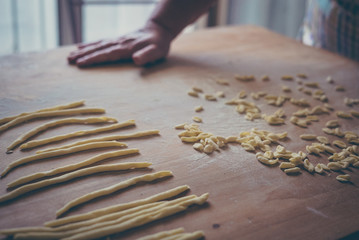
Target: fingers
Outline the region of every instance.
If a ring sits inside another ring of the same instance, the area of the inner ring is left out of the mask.
[[[158,47],[158,46],[154,44],[151,44],[139,50],[132,55],[132,58],[135,64],[138,65],[145,65],[145,64],[153,62],[162,58],[166,57],[168,50],[167,51]]]
[[[77,45],[78,49],[80,49],[91,46],[96,45],[102,42],[102,40],[97,41],[88,43],[80,43]]]
[[[104,49],[115,45],[118,43],[115,41],[101,41],[97,44],[93,44],[75,51],[71,52],[68,57],[68,61],[71,65],[72,64],[76,63],[77,60],[85,56],[93,53],[99,50]]]
[[[116,45],[100,50],[96,51],[92,53],[86,55],[76,60],[76,65],[80,67],[84,67],[100,63],[109,62],[111,62],[122,59],[128,59],[130,58],[132,53],[131,50],[120,45]]]

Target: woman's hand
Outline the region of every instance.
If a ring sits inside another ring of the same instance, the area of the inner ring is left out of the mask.
[[[68,62],[71,64],[75,64],[79,67],[84,67],[100,63],[113,62],[119,60],[125,60],[132,59],[136,65],[144,65],[166,57],[168,54],[171,41],[176,37],[163,27],[153,22],[148,22],[145,27],[132,33],[123,36],[113,40],[103,40],[86,44],[82,44],[78,45],[78,49],[70,53],[68,57]]]

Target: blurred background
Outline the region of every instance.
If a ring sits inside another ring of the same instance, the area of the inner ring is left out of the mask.
[[[158,0],[0,0],[0,55],[4,55],[23,52],[40,51],[80,42],[87,42],[105,38],[112,38],[132,31],[142,26],[150,15]],[[218,4],[211,9],[208,14],[202,17],[194,24],[186,28],[184,32],[189,32],[208,27],[230,25],[250,24],[262,26],[274,31],[292,38],[296,38],[300,30],[305,10],[306,0],[219,0]]]

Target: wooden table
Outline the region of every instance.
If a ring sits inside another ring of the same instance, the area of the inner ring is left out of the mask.
[[[150,129],[160,129],[160,136],[126,141],[130,147],[140,148],[140,155],[103,162],[116,163],[130,161],[149,161],[153,163],[153,171],[170,170],[175,174],[173,178],[149,184],[141,184],[110,196],[98,199],[70,211],[67,216],[85,212],[113,204],[142,198],[187,183],[194,194],[210,193],[209,204],[202,207],[193,207],[187,211],[127,232],[114,238],[134,239],[147,234],[183,226],[187,231],[204,230],[207,239],[337,239],[359,231],[359,169],[343,170],[352,176],[352,184],[339,183],[335,178],[339,173],[332,172],[321,175],[304,172],[297,176],[288,176],[277,167],[268,167],[258,162],[253,153],[246,152],[239,144],[229,144],[227,148],[209,155],[195,151],[190,144],[182,144],[173,126],[185,122],[192,122],[192,116],[199,116],[204,120],[200,127],[204,131],[224,136],[235,135],[254,127],[275,132],[289,131],[289,139],[282,144],[292,151],[304,150],[309,143],[299,139],[299,135],[305,133],[325,135],[321,130],[326,121],[336,118],[334,113],[322,116],[307,129],[296,127],[288,119],[297,108],[288,102],[283,106],[288,117],[284,126],[270,126],[262,120],[248,121],[231,106],[223,104],[242,90],[249,92],[265,91],[276,95],[289,95],[295,98],[305,98],[312,103],[312,107],[322,103],[297,90],[297,81],[284,81],[280,79],[282,75],[308,74],[308,79],[303,81],[317,81],[329,98],[329,103],[338,110],[358,110],[358,106],[349,108],[342,102],[345,96],[357,99],[359,91],[359,64],[331,53],[302,45],[295,41],[257,27],[245,26],[205,30],[181,36],[174,42],[171,53],[166,62],[149,68],[136,67],[132,63],[107,65],[86,69],[79,69],[66,63],[66,56],[73,47],[62,48],[40,53],[13,55],[0,58],[0,118],[47,107],[84,99],[87,107],[102,107],[106,109],[106,116],[116,117],[120,122],[134,118],[138,126],[100,135],[132,132]],[[69,201],[84,194],[150,171],[130,171],[121,173],[99,174],[37,191],[0,206],[1,217],[0,224],[1,228],[41,225],[45,221],[54,220],[56,211]],[[6,184],[24,175],[73,163],[103,152],[109,149],[78,153],[65,157],[41,161],[18,168],[0,181],[0,194],[6,194]],[[49,120],[44,119],[23,124],[0,134],[1,170],[9,163],[22,157],[34,154],[35,150],[22,152],[17,150],[12,154],[5,154],[6,147],[22,133]],[[194,86],[200,87],[207,93],[224,92],[227,98],[212,102],[188,96],[186,92]],[[37,139],[94,127],[90,126],[72,125],[57,128],[39,135]],[[342,131],[350,130],[359,133],[359,119],[346,120],[340,119]],[[263,99],[255,101],[248,96],[247,101],[254,101],[264,113],[272,113],[279,108],[267,104]],[[243,83],[234,79],[235,74],[256,76],[255,82]],[[328,154],[318,157],[310,155],[309,159],[314,163],[320,162],[327,163]],[[231,85],[225,86],[215,83],[218,78],[227,79]],[[284,94],[281,89],[282,84],[292,88],[292,93]],[[83,137],[50,145],[57,146],[87,138]],[[335,85],[344,85],[346,92],[335,92]],[[196,114],[193,108],[202,104],[205,110]],[[328,84],[325,78],[331,74],[336,84]],[[265,74],[271,77],[269,82],[262,82],[260,77]],[[331,141],[338,138],[328,136]]]

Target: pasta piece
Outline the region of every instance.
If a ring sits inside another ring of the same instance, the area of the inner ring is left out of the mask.
[[[346,144],[342,141],[338,140],[334,140],[333,143],[333,145],[337,146],[338,148],[342,148],[342,149],[346,148]]]
[[[184,228],[178,228],[176,229],[171,230],[167,231],[164,231],[154,234],[139,238],[136,240],[157,240],[161,239],[165,237],[171,236],[179,233],[183,233],[184,232]]]
[[[38,110],[34,112],[24,113],[19,114],[19,115],[8,117],[1,119],[0,120],[0,125],[4,124],[17,118],[35,113],[53,111],[58,110],[62,110],[66,109],[75,108],[81,106],[83,106],[85,101],[83,100],[81,101],[73,102],[68,104],[56,106],[48,108]]]
[[[228,86],[229,85],[229,81],[225,79],[218,79],[217,78],[216,83],[220,85],[224,85]]]
[[[64,240],[84,240],[98,238],[123,231],[146,224],[147,223],[166,217],[185,210],[191,205],[196,204],[201,205],[205,203],[208,198],[208,194],[203,194],[202,196],[192,199],[186,201],[175,205],[166,207],[154,213],[144,214],[124,222],[117,223],[116,221],[108,222],[105,226],[101,227],[94,225],[92,226],[92,230],[87,230],[81,233],[72,236],[68,238],[64,238]]]
[[[88,226],[114,220],[118,222],[123,222],[140,215],[157,211],[164,207],[168,206],[172,206],[176,204],[182,203],[188,200],[196,198],[196,195],[190,195],[173,200],[160,202],[155,202],[142,205],[135,207],[122,211],[113,212],[99,217],[95,217],[89,220],[83,221],[78,222],[59,227],[54,228],[42,227],[34,227],[16,228],[1,230],[0,232],[9,236],[14,235],[20,233],[26,233],[21,236],[29,238],[31,236],[32,239],[42,238],[46,238],[57,239],[70,236],[84,231],[84,229]]]
[[[80,145],[65,149],[61,149],[47,152],[25,157],[15,161],[9,164],[1,174],[1,178],[8,174],[11,170],[21,165],[38,160],[58,156],[65,155],[78,152],[96,148],[106,147],[113,146],[117,146],[122,147],[127,145],[123,143],[115,142],[108,143],[102,142],[100,143],[97,142],[93,143]]]
[[[281,77],[282,80],[291,81],[294,79],[293,76],[287,75],[285,75]]]
[[[218,91],[217,93],[216,91],[216,96],[221,98],[225,98],[225,93],[222,91]]]
[[[199,97],[198,93],[194,91],[188,91],[188,95],[194,97]]]
[[[304,79],[307,79],[307,75],[303,73],[299,73],[298,75],[297,73],[297,77]]]
[[[329,141],[327,137],[323,136],[317,136],[317,139],[320,143],[325,144],[329,144]]]
[[[303,140],[308,140],[309,141],[314,140],[318,137],[316,135],[312,134],[304,134],[300,135],[300,138]]]
[[[308,82],[304,84],[305,86],[313,88],[319,88],[319,83],[315,82]]]
[[[151,209],[146,209],[140,210],[117,219],[100,222],[87,226],[82,227],[69,231],[50,233],[41,232],[39,233],[29,233],[15,234],[14,238],[39,239],[97,239],[110,234],[123,232],[124,231],[150,222],[168,216],[172,215],[178,212],[186,210],[190,205],[197,204],[202,205],[208,197],[208,193],[204,195],[185,200],[173,200],[154,207]]]
[[[265,82],[270,80],[269,76],[265,75],[264,74],[261,78],[263,82],[264,81]]]
[[[203,121],[200,117],[194,116],[192,119],[193,121],[198,123],[202,123]]]
[[[296,167],[292,168],[284,169],[284,172],[287,174],[291,174],[300,173],[300,168],[299,167]]]
[[[312,172],[315,170],[314,165],[312,163],[311,164],[307,158],[306,160],[305,158],[304,163],[303,165],[306,170],[311,173]]]
[[[332,77],[330,76],[329,75],[326,79],[327,82],[332,84],[333,82],[334,84],[334,81]]]
[[[156,211],[167,206],[171,206],[198,197],[195,195],[191,195],[172,200],[150,203],[139,206],[122,211],[115,212],[111,213],[95,218],[85,221],[69,224],[61,227],[55,228],[58,231],[63,231],[74,230],[78,228],[88,226],[99,223],[114,220],[121,218],[122,222],[128,220],[129,220],[129,215],[131,215],[131,218],[135,217],[139,215]]]
[[[353,117],[359,118],[359,112],[354,110],[351,110],[350,113]]]
[[[351,114],[347,113],[343,111],[337,111],[336,114],[338,117],[346,119],[352,119],[352,118]]]
[[[26,193],[48,186],[60,183],[66,182],[75,178],[86,176],[96,173],[102,172],[113,171],[118,171],[130,169],[135,168],[145,168],[151,165],[151,163],[145,162],[141,162],[137,163],[125,163],[105,165],[96,166],[78,170],[70,173],[65,174],[61,176],[48,179],[26,185],[18,188],[0,197],[0,203],[16,198]]]
[[[121,123],[111,124],[113,125],[93,129],[87,130],[78,131],[62,135],[60,135],[44,139],[30,141],[24,144],[20,145],[21,150],[38,147],[44,145],[59,141],[60,141],[76,137],[89,135],[91,134],[95,134],[104,132],[118,129],[126,127],[135,125],[135,124],[134,120],[128,120],[128,121]]]
[[[349,174],[344,174],[346,175],[339,175],[335,178],[339,181],[342,182],[350,182],[351,178]]]
[[[202,89],[198,87],[192,87],[192,90],[199,93],[203,93],[203,89]]]
[[[214,95],[210,94],[206,94],[205,97],[206,100],[211,101],[217,101],[217,99]]]
[[[341,91],[341,92],[345,91],[345,90],[344,86],[339,85],[335,87],[336,92],[337,91]]]
[[[283,162],[278,166],[282,169],[294,168],[295,166],[296,165],[290,162]]]
[[[159,134],[159,130],[148,130],[146,131],[142,131],[128,134],[118,135],[107,136],[98,138],[94,138],[81,141],[66,145],[60,146],[61,147],[51,148],[47,149],[38,151],[35,153],[41,153],[62,149],[64,149],[80,145],[87,143],[102,141],[107,141],[120,140],[136,138],[144,137],[153,135],[157,135]]]
[[[188,185],[183,185],[178,187],[177,187],[164,192],[159,193],[143,199],[137,200],[130,202],[111,206],[92,211],[87,213],[66,217],[45,223],[44,225],[48,227],[57,227],[63,225],[69,224],[70,223],[84,221],[93,218],[99,217],[110,213],[115,212],[121,211],[139,206],[158,201],[174,197],[190,189]]]
[[[49,122],[39,126],[22,135],[18,138],[8,147],[7,146],[7,151],[13,150],[16,146],[24,142],[33,136],[50,128],[56,127],[67,124],[90,124],[99,123],[112,122],[116,122],[118,121],[114,118],[104,117],[93,117],[89,118],[68,118]]]
[[[176,235],[163,238],[160,239],[163,240],[196,240],[204,237],[204,232],[202,231],[195,231],[197,232],[190,233],[186,233],[176,234]]]
[[[252,75],[246,76],[248,75],[236,75],[234,76],[236,80],[238,80],[242,82],[248,82],[256,80],[254,79],[256,78]]]
[[[136,177],[135,177],[119,183],[106,188],[95,191],[73,200],[66,204],[63,208],[59,209],[56,213],[56,216],[59,216],[63,214],[73,207],[99,197],[102,196],[107,195],[135,184],[143,181],[148,182],[153,181],[160,178],[166,177],[173,176],[172,172],[170,171],[162,171],[154,173],[140,176]]]
[[[44,177],[47,177],[55,175],[62,173],[73,171],[90,165],[106,159],[111,158],[128,155],[137,153],[140,151],[137,149],[124,149],[126,150],[121,150],[100,154],[83,161],[76,163],[57,168],[44,172],[40,172],[26,176],[20,178],[8,184],[8,188],[14,188],[20,185],[26,184],[26,183],[37,180]],[[110,142],[103,142],[106,143],[112,143]]]
[[[330,170],[334,171],[338,171],[342,169],[343,166],[338,162],[331,162],[327,164],[327,166]]]
[[[200,112],[204,110],[203,107],[204,106],[199,105],[201,106],[196,106],[195,108],[195,112]],[[177,129],[177,128],[176,127],[176,129]]]
[[[184,128],[186,124],[187,125],[189,124],[187,123],[182,123],[184,124],[179,124],[175,126],[175,129],[179,130],[182,129],[186,129]]]
[[[21,123],[35,119],[42,118],[52,117],[63,116],[75,115],[79,114],[98,113],[104,113],[105,111],[104,109],[100,108],[82,108],[78,109],[74,109],[58,110],[42,112],[33,113],[26,115],[18,117],[0,126],[0,132],[2,132]]]
[[[336,128],[340,126],[338,120],[331,120],[327,122],[326,123],[326,127],[329,128]]]

